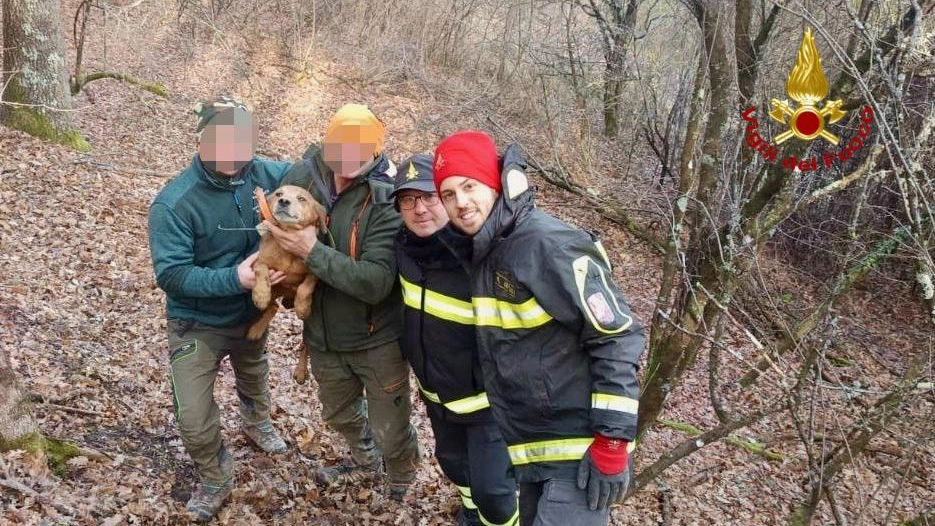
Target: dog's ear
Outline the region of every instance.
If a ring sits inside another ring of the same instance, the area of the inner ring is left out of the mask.
[[[325,209],[321,204],[316,201],[313,201],[313,206],[315,210],[316,214],[316,219],[314,224],[320,233],[324,233],[328,232],[327,219],[327,213]]]

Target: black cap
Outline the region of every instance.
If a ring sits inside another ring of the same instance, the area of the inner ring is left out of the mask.
[[[395,197],[400,191],[407,189],[412,189],[427,192],[436,192],[433,176],[432,163],[433,165],[433,157],[428,154],[419,154],[411,157],[405,160],[399,165],[395,178],[395,185],[391,197]]]

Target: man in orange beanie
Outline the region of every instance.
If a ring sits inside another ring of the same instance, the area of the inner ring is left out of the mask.
[[[383,123],[363,104],[345,104],[331,118],[321,145],[312,145],[282,181],[308,189],[328,211],[329,236],[320,240],[314,227],[292,232],[264,223],[284,248],[304,260],[309,271],[320,279],[312,299],[313,314],[304,321],[304,341],[309,351],[309,365],[317,383],[324,421],[344,436],[351,453],[338,464],[317,469],[315,479],[323,485],[354,485],[366,479],[379,479],[385,465],[389,496],[398,501],[404,499],[420,459],[416,434],[410,422],[411,400],[408,365],[397,344],[402,330],[402,300],[397,277],[393,239],[402,223],[392,201],[394,166],[383,152],[385,129]]]
[[[465,131],[446,137],[435,150],[434,181],[451,220],[442,238],[453,250],[463,245],[458,236],[471,237],[470,250],[456,251],[470,271],[479,356],[492,413],[503,434],[520,488],[520,523],[529,526],[604,526],[609,522],[609,506],[623,496],[629,483],[628,455],[636,433],[639,386],[637,374],[645,338],[642,329],[612,279],[609,260],[599,241],[590,233],[571,226],[535,208],[519,147],[511,146],[499,157],[493,140],[483,132]]]

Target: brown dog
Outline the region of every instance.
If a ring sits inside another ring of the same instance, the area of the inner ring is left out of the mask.
[[[258,257],[253,266],[256,277],[256,284],[252,292],[252,299],[257,308],[263,311],[261,317],[251,325],[247,333],[247,339],[258,340],[263,336],[278,309],[275,299],[294,300],[295,314],[303,320],[311,313],[311,301],[317,278],[309,273],[304,261],[283,249],[272,236],[264,233],[261,238]],[[272,214],[272,222],[282,229],[300,229],[313,224],[323,233],[326,229],[326,213],[324,207],[315,200],[309,192],[299,186],[285,185],[272,192],[267,198],[267,203]],[[293,375],[294,381],[303,384],[307,377],[307,354],[303,344],[299,363]],[[270,269],[282,270],[286,275],[285,279],[273,287],[270,282]]]

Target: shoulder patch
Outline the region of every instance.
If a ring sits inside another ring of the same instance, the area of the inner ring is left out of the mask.
[[[617,334],[627,329],[632,323],[632,318],[623,312],[602,268],[590,256],[581,256],[572,263],[577,290],[581,308],[590,323],[597,331],[607,334]]]

